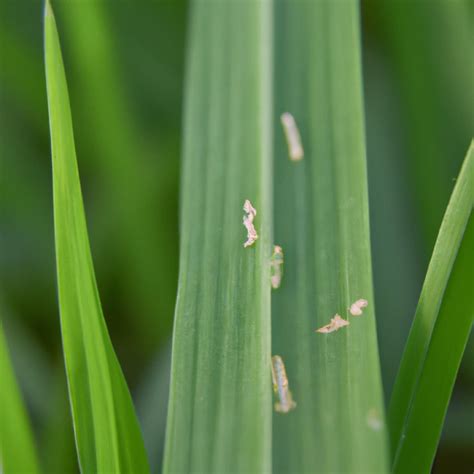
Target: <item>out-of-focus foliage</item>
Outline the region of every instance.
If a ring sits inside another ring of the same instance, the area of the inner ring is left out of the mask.
[[[112,339],[132,392],[136,394],[170,336],[176,292],[178,253],[178,181],[181,123],[181,102],[187,5],[181,0],[170,2],[147,0],[116,2],[80,2],[60,0],[54,3],[68,76],[80,170],[93,257],[102,301]],[[362,4],[363,24],[364,84],[372,242],[378,333],[385,393],[390,393],[435,238],[464,153],[470,141],[474,122],[472,47],[469,37],[474,16],[468,0],[413,1],[369,0]],[[53,412],[51,406],[66,395],[54,270],[51,172],[43,59],[41,2],[0,0],[0,270],[6,308],[7,338],[17,376],[32,416],[42,459],[54,448],[59,466],[74,449],[68,405]],[[474,407],[467,394],[474,389],[474,357],[464,358],[433,472],[452,472],[473,467],[473,427],[468,423]],[[115,83],[109,91],[87,88],[84,59],[89,43],[79,35],[106,42],[95,54],[113,54],[108,60],[91,56],[99,78],[112,77]],[[80,3],[101,9],[100,29],[95,21],[82,28],[72,28]],[[90,129],[95,124],[107,144],[117,135],[137,146],[124,153],[113,144],[97,147],[98,136]],[[93,102],[102,103],[101,115],[121,111],[113,128],[105,130]],[[156,246],[149,255],[150,241],[137,230],[128,228],[138,221],[146,222],[140,231],[152,233]],[[141,196],[133,196],[134,209],[122,209],[121,201],[138,188]],[[78,469],[67,462],[60,467],[61,472]],[[132,275],[140,275],[141,288],[131,282]],[[119,163],[122,168],[110,174],[105,169]],[[57,452],[54,439],[61,439],[64,451]],[[82,57],[77,43],[84,43]],[[129,185],[124,176],[134,179]]]
[[[0,372],[2,376],[2,384],[4,384],[4,389],[0,391],[0,465],[2,469],[6,474],[20,471],[35,474],[40,472],[38,462],[36,451],[30,424],[12,366],[3,328],[3,324],[0,321]]]

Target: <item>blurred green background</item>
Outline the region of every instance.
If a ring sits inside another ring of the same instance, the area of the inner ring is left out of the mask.
[[[111,337],[135,400],[154,472],[159,472],[165,423],[171,335],[178,266],[178,209],[182,98],[188,6],[186,1],[140,0],[136,1],[54,0],[71,100],[76,144],[93,256],[103,307]],[[395,0],[366,0],[362,5],[365,98],[374,275],[380,349],[385,393],[388,400],[436,235],[461,163],[469,145],[474,130],[474,3],[462,0],[411,1]],[[34,0],[0,0],[0,265],[1,271],[0,308],[15,369],[32,418],[45,473],[73,472],[77,470],[61,348],[55,274],[50,149],[43,61],[42,2]],[[434,468],[434,473],[471,472],[474,464],[474,344],[471,338],[453,395]]]

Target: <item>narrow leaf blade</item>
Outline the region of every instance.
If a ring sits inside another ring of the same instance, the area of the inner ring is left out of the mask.
[[[393,471],[401,473],[410,472],[430,472],[441,432],[443,422],[457,373],[473,322],[474,308],[472,297],[472,288],[474,261],[474,222],[472,216],[474,197],[474,147],[472,143],[455,186],[441,226],[422,290],[410,333],[400,366],[390,404],[389,417],[391,440],[394,458]]]
[[[212,2],[195,0],[192,5],[186,85],[182,190],[180,273],[173,342],[171,382],[164,467],[164,472],[269,472],[271,464],[270,304],[269,262],[271,251],[271,67],[269,63],[271,54],[271,3],[266,0],[255,2]],[[243,248],[247,232],[242,224],[243,204],[248,198],[257,210],[255,222],[259,238],[251,247]]]
[[[90,251],[76,159],[71,115],[66,80],[55,21],[50,4],[46,2],[44,23],[46,75],[52,151],[54,211],[57,269],[62,338],[79,461],[82,472],[127,472],[146,473],[148,469],[143,443],[129,392],[111,343],[102,313]]]

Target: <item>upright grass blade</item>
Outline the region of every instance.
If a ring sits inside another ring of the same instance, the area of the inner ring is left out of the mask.
[[[273,423],[274,447],[274,468],[276,472],[365,472],[382,473],[388,470],[388,457],[375,323],[371,265],[360,51],[359,6],[357,0],[304,2],[288,0],[278,0],[276,4],[276,73],[275,116],[287,111],[293,114],[300,128],[305,155],[301,162],[289,161],[281,126],[278,122],[275,143],[276,154],[275,209],[275,242],[283,247],[285,264],[282,286],[273,293],[273,353],[281,355],[286,363],[289,385],[297,405],[295,410],[285,415],[275,414]],[[337,313],[346,318],[349,305],[361,297],[370,302],[362,316],[350,318],[350,325],[330,334],[314,334],[314,329],[324,325]]]
[[[144,448],[129,392],[111,343],[101,309],[90,251],[76,159],[71,116],[66,81],[54,16],[50,4],[46,1],[44,21],[46,76],[52,147],[54,208],[57,269],[63,345],[80,467],[83,472],[127,472],[140,473],[149,472]]]
[[[472,297],[472,287],[474,263],[474,221],[472,217],[474,198],[474,145],[471,143],[444,217],[430,263],[393,392],[389,412],[389,421],[393,456],[393,471],[397,473],[429,473],[433,461],[452,389],[474,318],[474,307]]]
[[[0,472],[5,474],[16,473],[38,473],[39,469],[37,457],[30,425],[20,392],[16,382],[8,353],[7,345],[3,329],[3,324],[0,320],[0,370],[1,378],[0,401]]]
[[[271,4],[269,0],[246,2],[213,2],[193,0],[186,83],[181,224],[181,261],[173,343],[171,381],[164,466],[164,472],[269,472],[271,467],[270,275],[271,233]],[[257,210],[255,223],[259,238],[251,247],[243,248],[246,232],[242,224],[243,204],[248,198]]]

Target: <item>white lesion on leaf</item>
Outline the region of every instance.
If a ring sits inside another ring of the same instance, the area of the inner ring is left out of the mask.
[[[314,331],[317,332],[327,334],[338,330],[343,327],[347,326],[350,324],[348,320],[343,319],[339,314],[335,314],[335,316],[331,319],[330,323]]]
[[[362,315],[363,311],[363,307],[364,308],[368,306],[368,301],[364,299],[359,299],[350,305],[349,311],[352,316],[358,316]]]
[[[275,403],[274,407],[276,412],[283,413],[287,413],[295,408],[296,408],[296,403],[293,399],[289,386],[285,366],[282,359],[279,355],[272,356],[272,379],[274,392],[278,395],[279,401]]]
[[[271,285],[274,290],[280,287],[283,273],[283,269],[284,257],[282,247],[278,245],[274,245],[273,252],[271,259]]]
[[[243,218],[243,223],[247,230],[247,239],[244,244],[244,248],[250,246],[258,239],[258,235],[254,226],[253,222],[257,212],[248,199],[246,199],[243,208],[246,214]]]
[[[373,408],[372,408],[368,411],[367,415],[366,420],[368,427],[375,431],[379,431],[381,430],[383,426],[383,422],[381,418],[377,409]]]
[[[338,330],[343,327],[347,326],[350,324],[349,320],[343,319],[339,314],[335,314],[335,316],[331,319],[330,323],[314,331],[327,334]],[[348,309],[349,313],[353,316],[360,316],[363,312],[363,308],[366,308],[368,305],[368,301],[364,299],[357,299]]]
[[[299,161],[304,157],[304,152],[299,131],[294,118],[292,114],[288,112],[284,112],[280,117],[283,128],[288,146],[288,150],[289,156],[292,161]]]

